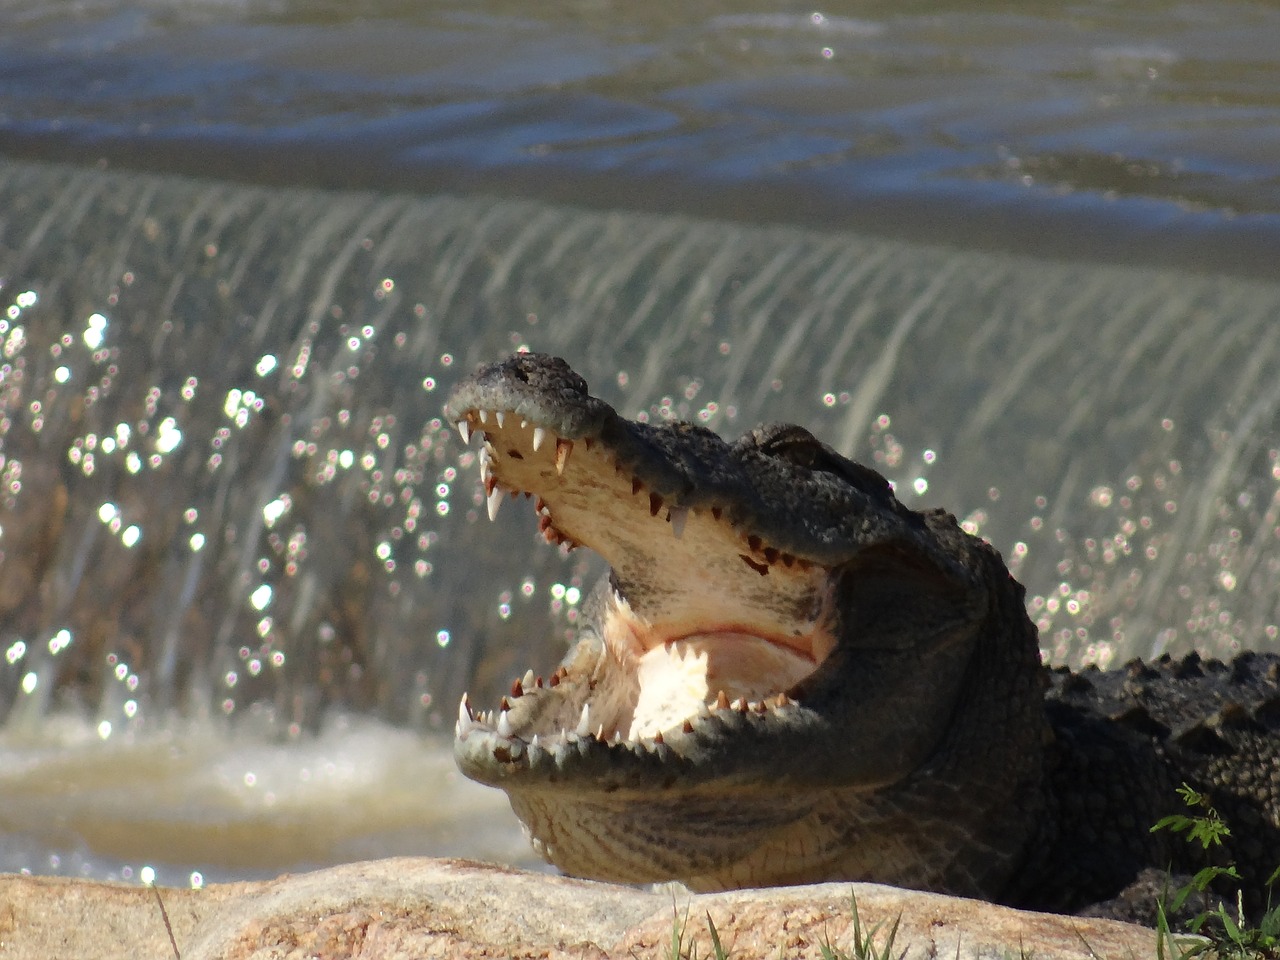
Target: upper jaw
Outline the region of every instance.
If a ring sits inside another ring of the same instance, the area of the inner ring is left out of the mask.
[[[677,421],[652,425],[625,420],[604,402],[588,394],[585,382],[558,358],[535,354],[520,354],[485,367],[456,387],[445,410],[467,440],[475,431],[493,435],[514,425],[528,432],[530,448],[539,437],[538,451],[548,454],[521,474],[512,457],[501,466],[504,486],[547,494],[532,484],[552,482],[596,444],[604,446],[616,469],[638,488],[650,512],[670,521],[675,532],[690,511],[710,513],[739,533],[747,548],[739,552],[777,572],[775,564],[840,566],[869,546],[909,539],[916,549],[928,549],[919,538],[921,519],[896,501],[887,482],[872,470],[845,460],[799,427],[761,427],[731,444],[699,425]],[[490,441],[496,455],[507,452],[500,441]],[[607,544],[590,541],[591,548],[607,552]],[[570,535],[567,524],[557,517],[556,526]]]
[[[717,501],[714,477],[694,488],[644,476],[645,465],[651,472],[663,462],[654,456],[628,462],[627,453],[601,431],[567,439],[551,424],[528,419],[510,410],[479,408],[460,410],[456,419],[464,434],[484,434],[480,453],[481,475],[490,515],[494,517],[505,499],[522,493],[534,496],[541,531],[548,542],[589,547],[610,563],[614,588],[624,599],[646,647],[708,632],[752,634],[805,651],[816,641],[818,660],[829,650],[829,637],[815,637],[828,592],[830,571],[822,563],[773,547],[738,518],[748,498],[726,489]],[[728,476],[726,486],[739,486],[739,478]],[[634,426],[619,420],[613,432]],[[661,437],[663,427],[646,432]]]

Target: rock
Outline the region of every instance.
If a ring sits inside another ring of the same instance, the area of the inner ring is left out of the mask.
[[[352,864],[264,882],[215,884],[201,890],[165,889],[160,892],[183,960],[281,960],[360,957],[364,960],[448,958],[670,958],[673,932],[683,922],[685,956],[714,957],[707,917],[731,957],[819,958],[825,943],[853,954],[851,896],[855,896],[863,931],[876,928],[879,945],[900,916],[893,954],[910,958],[1034,956],[1039,960],[1155,955],[1155,932],[1132,924],[1023,912],[986,903],[867,884],[838,883],[693,895],[681,890],[640,890],[465,861],[406,858]],[[9,960],[164,958],[174,956],[154,892],[142,887],[59,878],[0,876],[0,959]]]
[[[0,957],[4,960],[93,960],[97,958],[142,958],[164,960],[174,955],[154,891],[140,886],[66,878],[0,875]],[[202,923],[223,905],[246,895],[265,884],[220,884],[201,890],[164,888],[160,891],[179,946],[191,943]]]

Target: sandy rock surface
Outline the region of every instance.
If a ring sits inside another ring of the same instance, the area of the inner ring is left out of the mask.
[[[831,884],[702,895],[647,891],[532,873],[466,861],[404,858],[348,865],[264,882],[212,885],[202,890],[161,890],[182,960],[289,960],[305,958],[579,958],[670,958],[675,917],[685,918],[684,956],[712,957],[708,915],[732,958],[819,958],[824,943],[852,952],[851,892],[856,896],[863,927],[882,925],[878,940],[900,915],[894,954],[913,958],[977,958],[1033,956],[1038,960],[1154,957],[1155,933],[1129,924],[1021,912],[984,903],[867,884]],[[18,960],[91,960],[127,957],[162,959],[175,955],[152,889],[69,879],[0,875],[0,958]]]

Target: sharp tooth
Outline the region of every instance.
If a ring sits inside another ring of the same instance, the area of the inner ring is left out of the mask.
[[[589,704],[584,704],[582,710],[575,732],[579,737],[585,737],[589,735],[590,731],[590,725]]]
[[[671,523],[673,535],[677,540],[682,539],[684,530],[689,514],[688,508],[672,508],[669,513],[669,522]]]
[[[537,733],[533,733],[529,746],[532,749],[539,747],[539,736]]]
[[[534,428],[532,434],[532,448],[534,452],[538,451],[542,446],[546,436],[546,432],[545,428],[539,426]]]
[[[487,506],[488,516],[491,521],[496,520],[499,508],[504,498],[504,493],[501,488],[495,485],[494,489],[487,495]]]
[[[460,435],[464,445],[468,445],[470,440],[471,434],[470,425],[468,421],[464,419],[457,422],[456,427]]]
[[[528,669],[522,680],[522,687],[526,690],[534,688],[536,679],[532,669]]]
[[[558,475],[563,475],[564,470],[573,448],[573,441],[561,438],[556,438],[555,463],[555,468]]]
[[[478,417],[481,423],[487,423],[487,413],[485,409],[482,408],[478,410]]]
[[[455,737],[460,738],[467,734],[473,726],[473,722],[468,702],[468,696],[464,693],[460,701],[459,708],[458,719],[455,728]]]
[[[520,422],[520,428],[523,430],[528,428],[528,421],[522,418]]]
[[[498,735],[505,738],[512,736],[512,730],[509,718],[508,710],[504,710],[500,713],[496,729]]]
[[[504,412],[499,410],[494,413],[496,423],[499,428],[503,427],[505,418]]]

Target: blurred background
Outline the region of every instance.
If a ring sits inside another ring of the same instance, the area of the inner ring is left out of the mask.
[[[946,507],[999,548],[1024,584],[1048,662],[1115,666],[1134,656],[1280,648],[1280,7],[1242,2],[921,3],[603,2],[231,0],[1,0],[0,50],[0,870],[195,884],[391,854],[467,855],[530,863],[503,796],[458,780],[448,746],[460,694],[488,703],[530,664],[545,672],[560,658],[599,563],[542,546],[529,510],[484,520],[474,460],[441,417],[450,386],[477,364],[525,347],[564,355],[600,395],[631,417],[694,419],[732,436],[764,420],[794,420],[890,477],[908,504]]]

